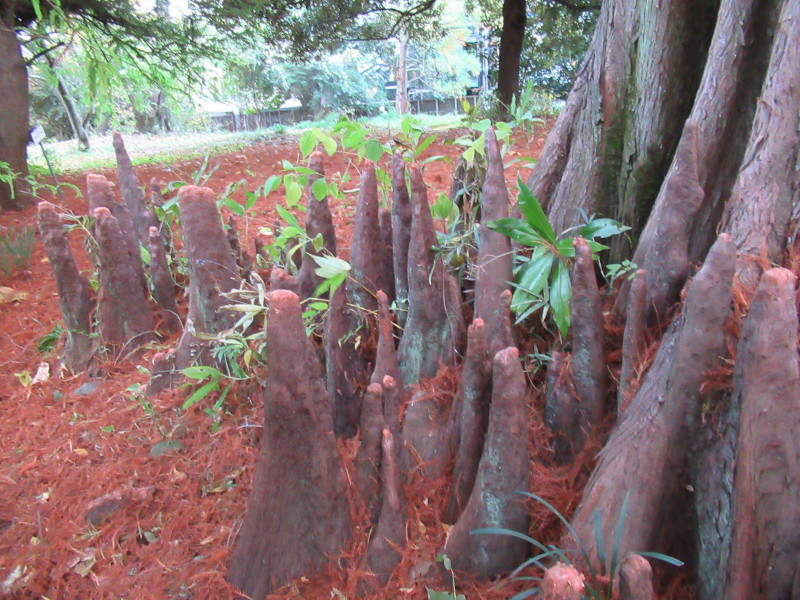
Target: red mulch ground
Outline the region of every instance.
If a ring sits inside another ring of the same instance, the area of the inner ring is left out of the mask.
[[[39,354],[36,344],[62,321],[54,281],[38,235],[30,268],[7,279],[0,274],[0,284],[23,293],[25,298],[0,305],[0,499],[0,597],[65,599],[104,598],[236,598],[224,577],[251,486],[263,408],[256,385],[244,386],[229,398],[228,410],[215,434],[201,403],[184,412],[180,408],[188,390],[178,389],[149,400],[135,389],[147,383],[151,354],[175,346],[175,337],[147,350],[143,356],[104,362],[96,389],[82,396],[79,389],[90,380],[87,374],[73,376],[56,372],[57,351]],[[430,567],[446,533],[437,516],[446,499],[446,485],[412,485],[408,486],[409,548],[387,589],[374,598],[426,599],[425,585],[444,591],[449,586]],[[281,170],[281,159],[302,165],[295,138],[252,145],[233,153],[212,157],[211,165],[219,165],[207,185],[219,193],[230,183],[247,178],[251,190]],[[329,573],[313,576],[281,589],[275,598],[359,598],[360,558],[367,545],[363,537],[356,535],[350,551]],[[575,508],[588,469],[556,472],[533,461],[533,489],[567,512]],[[136,167],[141,182],[189,180],[202,160]],[[112,492],[132,493],[133,488],[144,488],[96,528],[87,523],[88,503]],[[517,585],[474,584],[459,576],[458,583],[469,600],[507,598],[524,587]],[[355,203],[352,193],[347,202],[332,206],[340,247],[349,246]],[[452,165],[437,161],[427,164],[424,177],[432,189],[431,198],[449,189]],[[249,224],[249,237],[277,220],[273,202],[283,201],[277,191],[255,208],[262,214]],[[561,535],[554,516],[534,506],[535,536],[554,542]],[[539,454],[545,444],[544,429],[532,406],[540,401],[531,387],[531,448]],[[35,208],[18,213],[0,213],[0,228],[35,225]],[[81,216],[86,212],[86,200],[66,190],[64,203],[45,194],[45,198]],[[338,154],[325,160],[328,175],[349,169],[356,188],[359,173]],[[543,133],[529,145],[519,140],[507,157],[539,155]],[[20,373],[34,375],[41,363],[48,363],[52,373],[48,381],[24,387]],[[163,439],[179,439],[181,448],[153,459],[150,450]],[[70,240],[80,269],[91,268],[79,235],[73,234]],[[457,156],[457,147],[436,142],[424,154]],[[85,173],[63,178],[85,192]],[[515,189],[517,166],[507,169],[508,189]],[[116,173],[109,171],[102,174],[116,182]],[[344,455],[353,451],[345,444]]]

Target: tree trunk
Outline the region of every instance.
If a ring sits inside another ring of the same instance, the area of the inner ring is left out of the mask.
[[[46,58],[51,71],[56,79],[58,94],[66,111],[72,132],[79,144],[79,149],[87,152],[90,148],[90,143],[87,131],[84,126],[84,121],[80,119],[72,95],[61,77],[56,73],[53,59],[49,54],[45,54]]]
[[[27,70],[21,52],[20,43],[12,27],[0,19],[0,87],[2,91],[0,95],[0,162],[7,163],[12,172],[17,176],[11,185],[0,180],[0,210],[19,210],[33,203],[29,186],[25,179],[28,175],[27,156],[29,113],[29,94]]]
[[[499,49],[498,66],[498,79],[497,96],[500,110],[504,112],[508,110],[514,96],[518,96],[519,90],[519,77],[520,61],[527,19],[526,14],[526,0],[504,0],[502,9],[503,15],[503,23]]]
[[[783,598],[798,590],[795,559],[798,544],[794,530],[781,531],[774,524],[794,522],[793,503],[778,497],[793,490],[799,476],[796,445],[785,437],[796,417],[789,407],[764,411],[767,396],[774,403],[797,394],[797,326],[794,308],[759,309],[754,297],[751,312],[771,314],[782,323],[753,324],[741,334],[734,378],[724,357],[732,349],[754,287],[761,278],[760,301],[790,298],[795,289],[790,275],[760,275],[769,265],[789,262],[787,250],[796,234],[800,175],[796,169],[800,139],[799,0],[728,0],[691,3],[681,0],[614,0],[604,3],[596,32],[580,74],[528,183],[559,232],[579,223],[582,210],[616,218],[633,227],[633,249],[615,241],[611,261],[633,254],[633,261],[647,270],[634,291],[625,283],[613,317],[639,320],[625,325],[619,415],[571,524],[597,563],[595,508],[601,511],[605,548],[614,546],[614,526],[624,504],[628,507],[618,552],[653,550],[673,552],[688,560],[701,598]],[[646,314],[652,327],[645,337],[661,344],[637,392],[631,384],[644,359]],[[705,264],[683,296],[687,278],[705,257]],[[754,334],[767,327],[775,327],[775,334]],[[731,297],[739,308],[730,319]],[[571,352],[586,351],[575,340]],[[728,391],[709,393],[715,384]],[[708,252],[719,231],[725,232]],[[680,307],[681,317],[669,324]],[[771,349],[760,348],[767,338]]]
[[[395,108],[398,115],[403,115],[409,112],[408,84],[407,75],[407,63],[408,55],[409,35],[403,31],[398,37],[398,61],[395,72],[396,88]]]

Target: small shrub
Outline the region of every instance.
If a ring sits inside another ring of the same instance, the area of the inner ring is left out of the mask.
[[[13,228],[6,229],[0,236],[0,269],[7,277],[16,271],[26,269],[30,266],[35,237],[35,228],[28,226],[24,226],[21,231],[17,231]]]

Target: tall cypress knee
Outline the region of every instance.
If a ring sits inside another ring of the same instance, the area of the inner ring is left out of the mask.
[[[90,335],[91,321],[91,313],[95,305],[94,295],[87,279],[77,268],[67,241],[65,229],[61,222],[54,206],[48,202],[39,202],[38,207],[38,225],[43,244],[56,281],[60,307],[66,330],[66,337],[62,359],[65,366],[73,372],[83,371],[92,357],[92,343]]]
[[[525,541],[498,535],[473,535],[472,531],[479,528],[500,527],[523,533],[528,531],[529,516],[522,496],[516,492],[528,490],[530,477],[527,443],[527,407],[525,399],[526,384],[517,348],[511,347],[496,353],[493,362],[493,391],[487,436],[474,487],[464,511],[451,530],[443,551],[451,560],[454,568],[482,578],[491,578],[512,570],[525,559],[527,548]]]
[[[270,293],[267,342],[270,349],[264,398],[266,416],[260,450],[255,469],[253,488],[228,572],[228,580],[254,600],[263,600],[270,591],[298,577],[308,575],[320,570],[344,548],[350,536],[349,510],[346,498],[344,470],[338,453],[324,377],[312,343],[306,337],[299,299],[293,292],[281,290]]]
[[[100,294],[98,312],[98,317],[100,340],[102,344],[121,344],[129,348],[134,348],[151,341],[155,338],[153,313],[137,276],[137,271],[121,242],[122,234],[119,223],[107,208],[101,207],[94,210],[93,216],[95,223],[100,262],[99,277]]]
[[[406,169],[402,154],[398,151],[393,155],[392,170],[393,196],[392,211],[392,253],[394,268],[395,289],[397,308],[397,321],[402,328],[407,320],[408,302],[408,257],[412,222],[413,208],[409,194],[406,179]]]
[[[427,190],[419,168],[414,165],[411,169],[414,209],[408,259],[409,310],[403,335],[398,348],[398,360],[405,387],[418,382],[420,379],[434,377],[441,363],[452,366],[465,340],[465,328],[461,314],[460,292],[454,278],[446,273],[441,261],[435,254],[436,237],[427,196]]]

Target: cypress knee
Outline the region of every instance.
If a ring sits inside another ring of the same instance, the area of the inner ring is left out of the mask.
[[[306,337],[299,299],[293,292],[281,290],[270,293],[267,342],[270,349],[264,398],[266,417],[260,451],[255,468],[253,488],[228,572],[228,579],[250,598],[262,600],[273,590],[300,576],[307,576],[320,570],[347,545],[350,534],[349,508],[346,500],[345,477],[337,447],[324,377],[312,343]]]
[[[527,447],[527,407],[525,399],[526,384],[517,348],[511,347],[496,353],[493,362],[493,391],[487,436],[474,487],[462,514],[451,530],[443,551],[451,560],[454,568],[482,578],[492,578],[512,570],[524,560],[527,552],[527,544],[520,539],[496,535],[472,535],[474,529],[493,527],[501,527],[524,533],[528,530],[529,516],[522,495],[515,492],[529,490],[530,470]]]
[[[63,364],[74,373],[85,369],[93,355],[90,333],[91,325],[91,313],[95,305],[94,295],[87,279],[77,268],[67,241],[66,233],[54,206],[48,202],[39,202],[38,207],[38,226],[45,250],[56,281],[60,307],[66,330],[66,337],[62,356]]]

